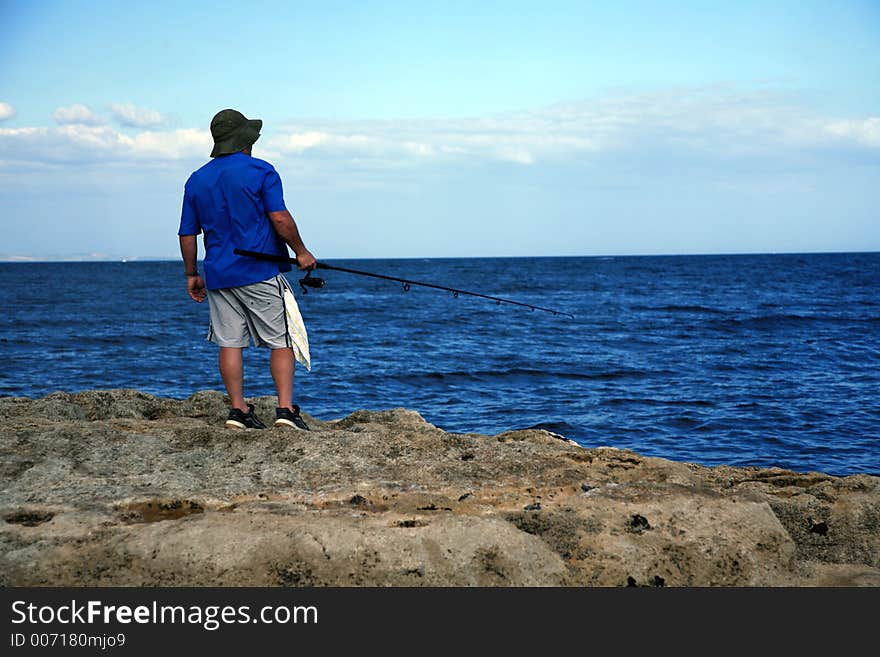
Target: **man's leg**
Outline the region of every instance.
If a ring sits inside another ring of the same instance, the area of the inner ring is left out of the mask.
[[[293,384],[295,365],[295,360],[292,348],[279,348],[272,349],[270,357],[270,371],[274,381],[278,398],[278,408],[286,408],[292,411]]]
[[[219,365],[220,373],[231,401],[231,407],[239,409],[247,413],[248,409],[243,396],[243,367],[242,348],[234,347],[219,347]]]

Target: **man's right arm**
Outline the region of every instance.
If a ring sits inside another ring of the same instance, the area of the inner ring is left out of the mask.
[[[196,235],[179,235],[181,255],[184,262],[185,273],[187,282],[187,290],[191,298],[197,302],[202,302],[206,297],[206,293],[204,282],[197,269],[197,240]]]
[[[204,300],[206,296],[204,282],[198,272],[197,265],[197,235],[202,232],[195,204],[193,199],[188,190],[189,180],[184,190],[184,195],[182,207],[180,225],[178,233],[181,253],[187,278],[187,289],[190,296],[194,301],[200,302]]]
[[[277,234],[281,236],[291,248],[294,252],[296,256],[298,268],[302,270],[313,269],[316,263],[316,259],[305,246],[302,240],[295,221],[288,210],[284,210],[267,213],[270,220]]]

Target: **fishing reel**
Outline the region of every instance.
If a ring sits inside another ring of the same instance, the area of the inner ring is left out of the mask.
[[[299,284],[302,290],[303,294],[308,294],[308,287],[319,289],[324,287],[325,283],[324,279],[317,277],[312,277],[312,270],[309,270],[303,278],[299,280]]]

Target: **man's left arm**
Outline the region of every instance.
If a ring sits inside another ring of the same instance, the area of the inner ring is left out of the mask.
[[[274,230],[290,247],[296,255],[298,269],[305,270],[315,269],[316,259],[305,246],[301,237],[295,220],[285,206],[281,179],[276,170],[272,167],[264,178],[262,193],[264,208]]]
[[[305,246],[301,237],[295,221],[288,210],[269,212],[267,214],[275,231],[289,245],[296,255],[297,265],[300,270],[313,269],[316,263],[316,259]]]

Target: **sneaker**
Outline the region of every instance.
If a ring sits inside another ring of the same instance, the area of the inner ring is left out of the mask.
[[[246,413],[237,408],[230,409],[228,417],[225,424],[227,428],[236,429],[264,429],[267,427],[256,416],[254,412],[254,404],[247,404],[248,408],[248,412]]]
[[[300,408],[296,405],[292,405],[293,411],[286,408],[276,408],[276,415],[275,426],[288,426],[307,431],[310,430],[308,426],[300,414]]]

